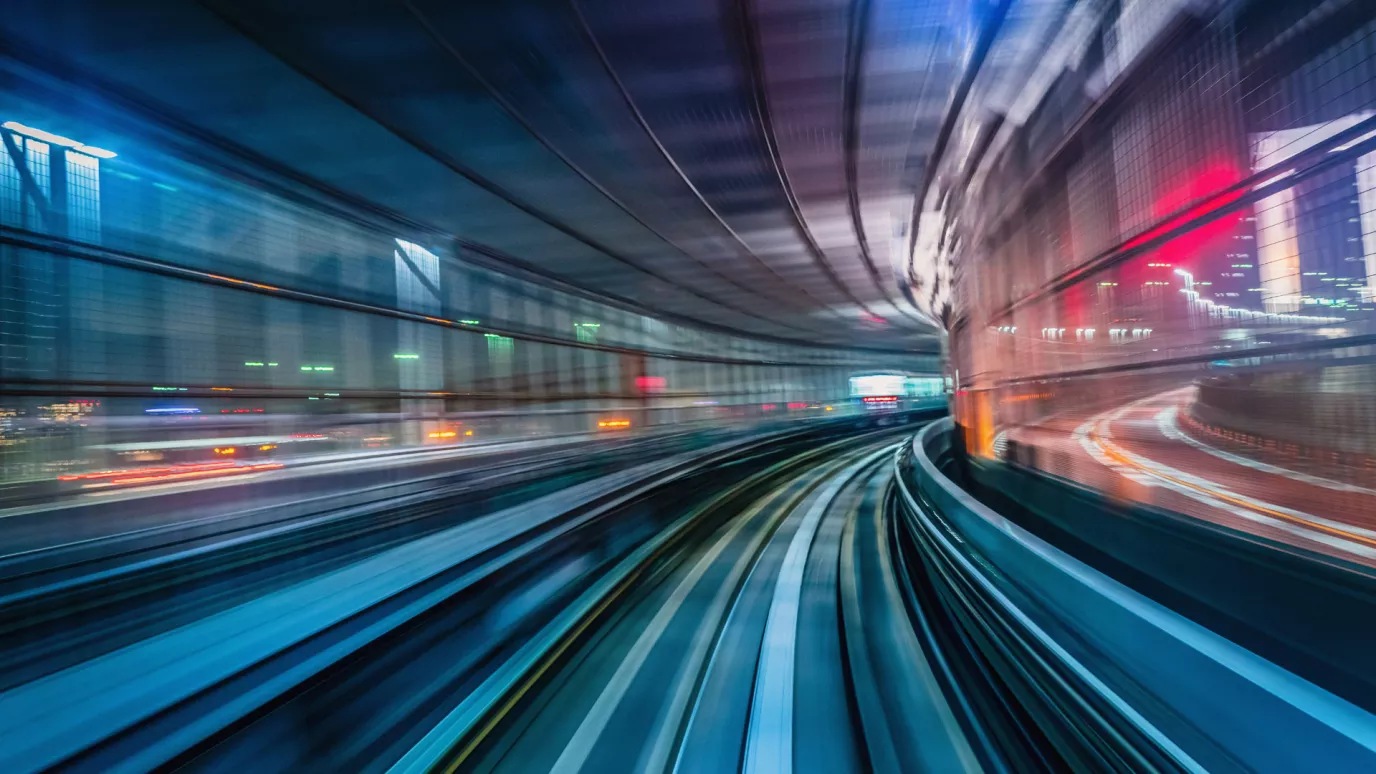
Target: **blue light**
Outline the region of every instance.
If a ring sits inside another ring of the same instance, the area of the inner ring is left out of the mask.
[[[15,121],[6,121],[0,126],[11,131],[54,145],[71,148],[76,151],[95,157],[105,159],[117,157],[116,153],[107,149],[86,145],[76,140],[22,124]]]

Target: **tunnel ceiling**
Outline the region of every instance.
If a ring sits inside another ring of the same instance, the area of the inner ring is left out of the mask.
[[[563,0],[543,2],[453,2],[449,0],[205,0],[201,3],[24,1],[15,5],[4,33],[19,50],[56,50],[75,80],[195,129],[215,142],[269,161],[312,185],[345,195],[439,240],[451,234],[475,255],[510,263],[670,318],[799,341],[929,351],[937,349],[935,324],[904,296],[903,278],[915,194],[965,62],[971,32],[958,3],[905,0],[740,0]]]

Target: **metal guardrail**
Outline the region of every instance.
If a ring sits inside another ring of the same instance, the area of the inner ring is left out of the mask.
[[[962,484],[977,492],[981,501],[1064,551],[1161,604],[1364,709],[1376,712],[1376,665],[1369,657],[1368,643],[1376,637],[1376,569],[1144,503],[1120,500],[1078,483],[1014,463],[967,459]]]
[[[1000,516],[959,487],[941,471],[951,426],[947,419],[923,430],[897,465],[904,526],[913,533],[942,602],[984,659],[1013,691],[1045,744],[1073,768],[1220,771],[1369,770],[1376,766],[1376,717],[1120,584]]]

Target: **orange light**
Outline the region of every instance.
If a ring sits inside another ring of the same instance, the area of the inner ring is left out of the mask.
[[[598,420],[598,429],[622,429],[631,427],[631,421],[628,419],[611,419],[607,420]]]
[[[1050,393],[1031,393],[1009,396],[1002,400],[1003,403],[1017,403],[1036,400],[1048,399],[1052,397]]]
[[[465,431],[464,435],[467,437],[471,437],[474,435],[474,431],[470,429]]]
[[[249,465],[239,465],[231,461],[222,461],[153,468],[141,468],[105,471],[59,477],[59,481],[87,481],[82,488],[93,488],[179,480],[229,475],[284,468],[281,463],[265,463]]]
[[[432,439],[442,439],[453,438],[457,436],[457,432],[452,430],[447,430],[443,431],[436,431],[428,433],[428,437]]]
[[[271,291],[278,291],[281,289],[271,285],[260,283],[214,274],[207,274],[206,276],[222,281]]]
[[[259,451],[269,451],[277,448],[276,444],[264,444],[259,446]]]
[[[151,475],[155,476],[171,474],[179,474],[187,472],[218,471],[235,469],[236,464],[231,461],[222,461],[153,468],[140,468],[102,471],[83,474],[75,474],[59,476],[59,481],[83,481],[108,479],[138,475]]]
[[[217,455],[227,456],[235,454],[237,450],[236,447],[218,447],[214,448],[214,453]]]
[[[227,387],[211,387],[211,391],[224,391],[226,392],[233,391],[233,388]]]
[[[1142,471],[1146,474],[1207,495],[1235,506],[1263,514],[1371,547],[1376,547],[1376,541],[1366,536],[1316,522],[1268,507],[1264,504],[1234,495],[1228,492],[1184,480],[1138,462],[1130,458],[1121,447],[1099,434],[1099,424],[1089,430],[1088,438],[1115,463]]]
[[[151,483],[163,483],[200,478],[242,474],[252,472],[280,469],[285,467],[279,463],[226,467],[204,470],[196,470],[166,474],[145,475],[111,479],[109,483],[113,485],[137,485]]]

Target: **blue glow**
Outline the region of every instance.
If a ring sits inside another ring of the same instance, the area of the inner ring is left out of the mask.
[[[116,153],[107,149],[86,145],[76,140],[22,124],[15,121],[5,121],[1,126],[22,135],[58,146],[67,147],[94,157],[107,159],[117,157]]]

